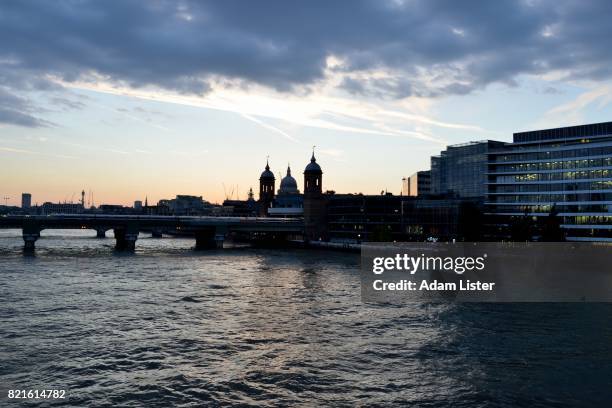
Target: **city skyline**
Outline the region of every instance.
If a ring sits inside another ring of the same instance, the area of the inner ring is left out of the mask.
[[[302,190],[302,172],[310,157],[311,146],[317,145],[317,157],[325,172],[323,188],[345,193],[377,194],[384,189],[399,195],[402,178],[429,167],[429,158],[452,144],[485,139],[511,141],[513,132],[609,121],[612,117],[612,72],[605,41],[612,33],[606,19],[612,6],[607,3],[529,1],[466,5],[440,2],[353,2],[348,16],[344,3],[326,3],[325,14],[314,4],[263,3],[247,9],[242,3],[175,3],[83,2],[78,8],[71,3],[23,2],[4,2],[0,18],[0,194],[12,205],[20,205],[21,193],[32,193],[32,203],[77,201],[82,190],[94,192],[95,203],[131,205],[148,197],[150,203],[179,194],[201,195],[210,202],[221,202],[233,188],[243,200],[251,186],[255,191],[267,157],[278,180],[289,163]]]

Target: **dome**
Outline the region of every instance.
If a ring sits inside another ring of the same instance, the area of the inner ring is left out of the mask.
[[[287,174],[281,181],[280,188],[278,192],[281,193],[299,193],[296,180],[291,175],[291,171],[289,165],[287,169]]]
[[[320,166],[316,163],[316,159],[313,152],[310,162],[306,167],[304,173],[316,173],[321,174],[322,170]]]
[[[270,180],[274,181],[275,179],[274,175],[270,170],[270,168],[268,162],[266,164],[265,170],[261,173],[260,180]]]

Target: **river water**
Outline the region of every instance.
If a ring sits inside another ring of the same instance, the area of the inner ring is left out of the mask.
[[[0,231],[0,406],[145,406],[149,407],[249,405],[256,406],[387,406],[393,403],[433,407],[524,406],[610,406],[612,385],[612,304],[417,304],[405,307],[361,303],[358,255],[325,251],[232,249],[192,252],[193,240],[140,236],[135,255],[113,254],[114,239],[95,239],[93,231],[43,231],[35,256],[23,256],[20,230]],[[7,400],[7,389],[51,389],[66,390],[66,400]]]

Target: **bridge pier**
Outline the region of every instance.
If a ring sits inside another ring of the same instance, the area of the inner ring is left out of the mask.
[[[217,249],[219,247],[218,244],[217,236],[214,229],[209,230],[197,230],[195,233],[195,238],[196,242],[195,247],[196,250]],[[221,245],[224,243],[221,241]]]
[[[106,236],[106,229],[104,228],[95,228],[96,232],[96,237],[99,238],[105,238]]]
[[[35,243],[40,236],[40,226],[34,223],[24,222],[22,231],[22,235],[24,242],[24,253],[31,253],[35,251]]]
[[[138,236],[138,230],[134,230],[130,228],[114,228],[114,233],[116,241],[115,249],[116,251],[135,252],[135,246]]]
[[[35,243],[40,236],[40,233],[25,233],[24,231],[23,235],[24,245],[24,252],[29,252],[27,253],[34,252],[35,250]]]
[[[223,249],[224,239],[225,241],[225,236],[224,234],[220,234],[216,233],[214,239],[216,248],[221,249]]]
[[[160,229],[152,229],[151,234],[152,238],[162,238],[162,230]]]

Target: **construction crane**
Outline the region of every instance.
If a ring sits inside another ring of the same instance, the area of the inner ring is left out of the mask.
[[[226,183],[222,183],[224,191],[224,196],[226,200],[233,200],[234,193],[235,189],[236,186],[237,189],[237,185],[235,186],[233,186],[232,184],[232,190],[231,188],[230,192],[228,196],[227,188],[225,184]]]

